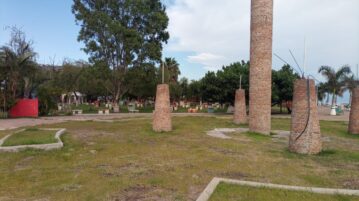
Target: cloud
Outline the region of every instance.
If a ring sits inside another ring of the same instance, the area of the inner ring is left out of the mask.
[[[188,56],[187,59],[189,62],[194,63],[198,63],[203,65],[205,69],[211,71],[215,71],[222,67],[220,66],[225,62],[226,58],[220,55],[217,55],[209,53],[202,53],[192,56]]]
[[[274,0],[273,52],[278,54],[290,63],[294,64],[287,49],[292,50],[300,64],[303,64],[304,37],[307,41],[307,60],[309,73],[315,74],[320,65],[329,65],[336,67],[346,64],[354,65],[359,62],[359,16],[358,12],[359,0],[347,0],[343,1],[333,0]],[[235,61],[249,58],[250,0],[174,0],[168,8],[169,21],[169,30],[171,37],[168,48],[170,51],[187,52],[193,53],[187,59],[192,62],[199,63],[205,68],[215,69]],[[273,63],[274,67],[280,67],[283,63],[273,56]]]

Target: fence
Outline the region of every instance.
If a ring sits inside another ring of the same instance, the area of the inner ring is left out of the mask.
[[[8,118],[8,113],[5,111],[0,110],[0,119],[4,119]]]

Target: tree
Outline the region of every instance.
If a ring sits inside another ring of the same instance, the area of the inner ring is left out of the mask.
[[[272,104],[278,104],[280,107],[280,111],[282,114],[282,103],[285,102],[291,101],[293,98],[293,92],[294,82],[295,80],[300,78],[300,76],[296,73],[293,70],[289,65],[285,65],[278,71],[272,71]],[[291,109],[287,106],[288,113],[291,113]]]
[[[128,83],[129,87],[128,94],[130,97],[134,97],[138,99],[146,99],[150,97],[154,97],[154,95],[156,91],[156,86],[158,82],[158,78],[157,80],[158,74],[158,69],[153,65],[149,64],[145,64],[143,65],[134,67],[130,69],[126,77],[126,82]]]
[[[188,86],[188,93],[186,97],[186,98],[191,100],[192,101],[198,101],[196,102],[202,101],[203,94],[202,87],[202,83],[201,79],[200,81],[195,80],[191,80],[191,81]]]
[[[178,78],[181,73],[179,69],[179,65],[175,58],[165,58],[164,63],[161,65],[164,65],[165,76],[165,83],[172,84],[177,84],[178,82]],[[162,66],[161,67],[162,69]]]
[[[37,69],[37,65],[35,59],[36,54],[32,47],[32,42],[26,39],[25,33],[16,27],[11,27],[11,38],[9,43],[5,45],[0,48],[0,67],[1,81],[4,95],[3,96],[3,100],[7,105],[4,109],[8,109],[14,104],[16,99],[22,97],[26,98],[30,98],[31,92],[33,88],[33,80],[35,76]]]
[[[359,82],[355,77],[356,76],[353,75],[346,77],[345,82],[345,90],[348,90],[350,94],[349,105],[351,105],[352,97],[353,90],[358,86]]]
[[[248,98],[249,82],[249,62],[246,62],[242,60],[241,62],[237,62],[233,63],[228,66],[224,66],[221,70],[216,73],[219,80],[218,86],[221,90],[221,96],[220,96],[218,101],[222,103],[229,103],[233,104],[234,102],[235,96],[235,92],[241,85],[242,89],[246,89],[246,95]],[[239,83],[241,79],[242,83]]]
[[[325,83],[320,83],[317,85],[318,93],[318,99],[319,101],[323,101],[326,97],[328,102],[329,100],[329,95],[330,91],[327,84]]]
[[[110,78],[112,85],[108,89],[113,96],[116,102],[118,101],[127,90],[125,79],[125,75],[130,67],[139,66],[148,63],[153,64],[160,61],[163,42],[167,42],[169,35],[166,29],[168,25],[168,18],[165,12],[165,8],[162,4],[160,0],[110,0],[106,1],[90,0],[75,0],[72,9],[78,23],[82,26],[77,40],[85,42],[85,52],[90,55],[90,61],[94,63],[99,62],[104,62],[111,71]]]
[[[321,66],[318,71],[320,73],[325,77],[327,81],[325,84],[327,85],[328,89],[332,95],[332,108],[336,103],[336,96],[342,96],[343,93],[345,89],[345,87],[347,76],[351,74],[351,70],[349,66],[345,65],[344,65],[336,71],[332,67],[328,66]]]
[[[180,98],[183,99],[188,98],[189,92],[189,86],[188,79],[184,77],[179,80],[179,85],[181,89],[181,91]]]

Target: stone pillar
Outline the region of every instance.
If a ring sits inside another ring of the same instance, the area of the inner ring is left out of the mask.
[[[246,105],[245,92],[245,90],[243,89],[238,89],[236,90],[235,99],[234,114],[234,118],[233,120],[235,124],[240,124],[247,123]]]
[[[317,98],[314,80],[303,79],[295,80],[294,87],[293,100],[291,124],[291,133],[289,139],[289,150],[293,152],[304,154],[316,154],[320,152],[322,148],[320,128],[318,116],[317,103]]]
[[[153,115],[153,130],[157,132],[161,132],[165,131],[165,132],[173,130],[172,129],[171,113],[170,106],[170,99],[169,88],[168,84],[159,84],[157,87],[156,98],[155,105],[155,109]]]
[[[272,36],[273,14],[273,0],[251,0],[251,28],[250,51],[250,78],[249,101],[249,127],[250,131],[269,135],[271,128],[271,90],[272,52]]]
[[[351,134],[359,134],[359,88],[355,88],[352,93],[351,108],[350,112],[349,125],[348,132]]]

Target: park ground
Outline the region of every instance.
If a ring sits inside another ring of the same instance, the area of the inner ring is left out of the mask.
[[[324,150],[321,154],[314,156],[297,155],[287,151],[288,139],[253,134],[237,133],[229,134],[233,139],[219,139],[208,136],[205,132],[217,128],[238,127],[232,123],[231,115],[201,116],[174,116],[173,121],[174,131],[166,133],[156,133],[152,131],[151,120],[150,116],[115,118],[111,121],[98,121],[90,120],[61,122],[41,125],[36,127],[66,128],[67,132],[62,138],[65,144],[63,149],[46,152],[33,150],[28,150],[17,153],[0,153],[0,200],[163,200],[195,200],[213,177],[219,177],[280,184],[336,188],[359,189],[359,137],[347,134],[347,121],[321,121],[321,130],[324,138]],[[272,130],[290,130],[290,118],[272,118]],[[19,128],[12,130],[0,131],[1,137]],[[229,198],[223,197],[223,200],[232,200]]]

